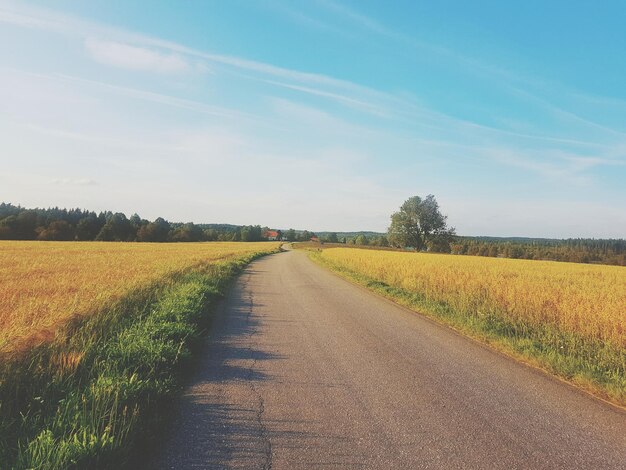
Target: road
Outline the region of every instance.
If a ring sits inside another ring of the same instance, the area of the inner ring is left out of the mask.
[[[519,363],[427,319],[353,285],[311,262],[303,252],[291,251],[260,259],[248,267],[219,309],[197,373],[177,404],[173,426],[154,467],[175,469],[234,468],[248,469],[375,468],[603,469],[626,468],[626,412],[594,398],[543,373]]]

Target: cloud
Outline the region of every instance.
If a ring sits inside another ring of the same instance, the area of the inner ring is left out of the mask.
[[[388,116],[388,112],[373,104],[347,96],[342,94],[325,91],[319,89],[308,87],[284,83],[271,80],[266,80],[267,83],[281,87],[309,94],[326,98],[348,106],[352,108],[383,117]]]
[[[16,154],[7,164],[15,171],[27,171],[27,165],[41,169],[40,178],[3,181],[3,189],[24,203],[74,205],[76,198],[100,208],[120,207],[178,219],[256,223],[326,229],[385,228],[389,215],[402,200],[414,193],[457,194],[481,182],[481,192],[504,202],[493,214],[506,209],[507,196],[499,193],[506,184],[482,184],[481,175],[495,173],[518,178],[534,188],[548,187],[598,200],[600,178],[619,167],[626,154],[626,141],[613,132],[607,140],[606,130],[516,91],[508,92],[520,102],[532,105],[549,125],[528,120],[518,127],[502,121],[501,116],[480,119],[480,113],[452,115],[432,107],[429,97],[416,97],[400,90],[367,86],[302,69],[296,70],[239,57],[222,55],[16,3],[11,11],[0,1],[0,21],[36,30],[41,38],[60,33],[64,47],[69,41],[78,46],[81,58],[121,69],[164,75],[187,74],[184,80],[144,80],[145,76],[115,73],[116,84],[106,83],[108,71],[97,67],[98,78],[86,80],[93,68],[65,69],[62,75],[33,62],[30,72],[0,68],[0,97],[5,111],[0,118],[0,126],[16,128],[21,132],[6,132],[5,154]],[[513,227],[515,234],[527,234],[527,229],[512,220],[474,225],[471,218],[482,210],[479,204],[472,213],[460,201],[454,226],[477,233],[489,233],[498,224]],[[341,6],[332,10],[364,28],[406,44],[411,38],[398,37],[385,27]],[[59,178],[59,162],[76,169],[88,162],[99,182],[79,177]],[[206,77],[195,73],[200,62],[215,71],[209,87],[187,86]],[[567,219],[550,213],[535,220],[554,224],[553,233],[577,234],[576,230],[558,232],[558,224]],[[604,227],[615,227],[607,215]],[[80,69],[84,78],[70,75]],[[166,194],[157,188],[172,187]],[[492,82],[502,75],[490,74]],[[38,197],[39,187],[48,187]],[[104,203],[101,194],[111,195]]]
[[[329,9],[344,16],[368,30],[384,35],[395,38],[401,37],[398,34],[383,25],[377,21],[354,10],[342,4],[338,4],[329,0],[323,0],[319,2]]]
[[[370,17],[363,14],[342,4],[338,4],[332,0],[318,0],[319,4],[360,26],[378,35],[385,36],[404,44],[418,49],[428,51],[439,58],[444,58],[463,67],[466,72],[470,71],[486,80],[491,81],[499,88],[513,95],[517,95],[533,102],[565,122],[575,121],[588,129],[601,131],[622,138],[626,135],[623,131],[601,124],[569,110],[556,105],[527,89],[520,87],[544,89],[549,83],[546,79],[528,75],[486,62],[440,45],[418,41],[395,31]],[[612,98],[602,98],[586,95],[577,91],[566,91],[561,83],[552,84],[553,90],[552,94],[565,92],[568,97],[582,99],[597,105],[623,106],[626,102]],[[567,143],[588,144],[570,139],[533,135],[518,134],[518,136],[530,139],[542,140]],[[506,133],[505,129],[492,129],[493,131]],[[519,86],[512,85],[519,82]],[[479,126],[485,128],[488,126]]]
[[[103,64],[126,69],[169,74],[186,72],[190,70],[191,66],[185,59],[178,55],[170,54],[166,54],[146,48],[133,46],[119,42],[102,40],[93,38],[87,38],[84,43],[86,50],[91,57],[96,61]]]
[[[155,37],[120,29],[40,8],[30,7],[10,2],[8,7],[0,5],[0,21],[21,26],[81,37],[90,56],[95,60],[112,66],[165,73],[180,73],[193,68],[202,69],[207,64],[232,70],[241,77],[243,72],[248,73],[245,78],[287,88],[305,94],[328,98],[347,107],[385,118],[394,117],[409,125],[418,125],[428,128],[450,129],[453,125],[460,132],[478,129],[496,135],[516,137],[531,141],[540,141],[578,145],[599,145],[595,142],[570,139],[563,136],[515,132],[461,119],[423,107],[413,99],[378,90],[349,81],[322,74],[295,70],[244,58],[206,52]],[[389,36],[413,46],[429,48],[438,55],[443,54],[456,61],[465,61],[464,57],[446,49],[442,51],[440,46],[425,45],[395,33],[371,18],[330,0],[319,3],[376,33]],[[595,123],[553,106],[550,110],[566,121],[576,120],[587,128],[606,131],[618,136],[624,135],[612,129],[599,126]],[[546,103],[540,98],[514,87],[506,87],[511,94],[529,99],[545,109]],[[489,79],[497,79],[501,74],[487,66]],[[480,63],[467,59],[473,68],[482,67]],[[116,38],[113,40],[101,40],[94,37]]]
[[[601,165],[614,165],[619,163],[601,158],[585,157],[560,151],[541,151],[539,155],[534,152],[525,152],[508,149],[494,149],[483,152],[488,156],[500,163],[536,173],[545,178],[556,181],[565,181],[572,185],[579,186],[586,186],[592,181],[585,175],[585,171]]]
[[[232,109],[209,105],[199,101],[180,98],[164,94],[134,88],[115,85],[65,74],[42,74],[29,72],[25,72],[20,70],[10,70],[14,73],[24,75],[43,80],[59,81],[70,82],[100,89],[124,96],[188,110],[208,115],[228,118],[255,119],[252,115]]]
[[[50,184],[56,185],[67,186],[90,186],[97,185],[97,182],[95,180],[87,178],[57,178],[50,180]]]
[[[8,6],[0,4],[0,22],[46,31],[81,37],[84,41],[87,51],[93,59],[105,64],[130,69],[159,71],[171,73],[190,69],[192,65],[191,58],[214,64],[261,75],[247,78],[263,81],[269,76],[312,86],[325,87],[344,90],[356,95],[366,96],[371,99],[386,100],[396,103],[402,101],[390,95],[352,82],[321,74],[299,71],[239,57],[210,53],[158,38],[107,26],[42,8],[31,7],[9,1]],[[115,41],[98,39],[97,37],[115,38]],[[329,90],[319,89],[319,93],[329,93]],[[310,93],[315,90],[311,88],[301,92]]]

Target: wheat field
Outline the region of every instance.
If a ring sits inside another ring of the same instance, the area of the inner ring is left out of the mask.
[[[53,332],[55,326],[74,316],[93,312],[103,305],[168,274],[203,263],[212,263],[251,253],[270,250],[278,245],[265,242],[253,243],[222,242],[165,244],[101,242],[52,242],[0,241],[0,351],[8,351],[17,340],[44,331]]]
[[[613,344],[619,348],[626,348],[626,267],[552,262],[419,253],[410,253],[342,248],[324,249],[319,256],[331,264],[383,282],[391,286],[422,294],[429,300],[444,302],[456,310],[472,315],[497,315],[517,324],[533,326],[552,326],[561,331],[568,332],[587,338]]]

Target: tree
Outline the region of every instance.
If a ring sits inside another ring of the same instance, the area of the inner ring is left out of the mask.
[[[358,245],[362,245],[364,246],[369,244],[369,241],[365,235],[361,234],[359,234],[355,239],[355,244]]]
[[[46,228],[42,228],[37,237],[40,240],[65,241],[73,240],[75,236],[74,230],[70,224],[64,220],[55,220],[49,224]]]
[[[260,241],[263,239],[262,236],[263,231],[260,225],[256,225],[254,226],[242,226],[240,234],[240,240],[242,241],[249,242]]]
[[[159,216],[155,221],[141,227],[137,233],[137,240],[143,242],[164,242],[168,241],[168,236],[171,229],[170,223]]]
[[[90,240],[88,241],[94,240],[102,228],[99,219],[93,214],[86,217],[80,219],[76,227],[76,235],[78,240],[85,241]]]
[[[18,237],[16,225],[17,225],[17,215],[9,215],[0,221],[0,239],[4,239],[8,240],[13,239],[19,239]]]
[[[31,210],[26,210],[15,215],[11,215],[2,220],[0,224],[0,236],[4,239],[31,240],[35,239],[37,235],[36,229],[38,225],[37,216],[36,212]]]
[[[298,241],[301,241],[305,242],[310,241],[312,235],[309,231],[305,230],[298,236]]]
[[[337,243],[339,242],[338,238],[337,233],[333,232],[329,234],[328,235],[326,241],[329,243]]]
[[[149,222],[146,220],[142,219],[139,215],[135,213],[129,219],[129,221],[132,227],[134,232],[137,233],[141,227],[147,225]]]
[[[197,242],[202,240],[204,235],[202,229],[198,226],[192,223],[188,223],[178,227],[171,232],[169,237],[170,241],[177,242]]]
[[[287,241],[292,242],[294,242],[296,239],[296,234],[295,230],[291,228],[286,233],[286,237]]]
[[[109,224],[105,224],[102,228],[97,235],[95,239],[97,241],[115,241],[115,235],[110,225]]]
[[[389,245],[388,241],[386,236],[383,235],[378,237],[373,237],[370,241],[370,245],[384,247],[388,247]]]
[[[123,213],[116,213],[109,216],[106,223],[98,234],[96,238],[97,241],[131,241],[135,239],[136,235],[130,222]]]
[[[423,199],[418,196],[411,197],[402,204],[399,211],[391,215],[391,224],[388,230],[388,239],[390,244],[395,247],[406,248],[411,248],[417,251],[427,250],[441,252],[450,252],[450,242],[454,239],[455,229],[447,226],[447,217],[441,214],[438,203],[432,194]]]
[[[206,241],[217,241],[218,239],[218,235],[219,235],[217,231],[213,229],[207,229],[203,230],[203,239]]]

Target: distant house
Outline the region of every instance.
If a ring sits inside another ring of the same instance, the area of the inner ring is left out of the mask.
[[[269,230],[265,232],[263,236],[268,240],[271,241],[275,241],[280,240],[281,237],[279,232],[277,231]]]
[[[321,241],[318,239],[320,238],[316,236],[312,236],[310,239],[311,242],[317,242]]]

